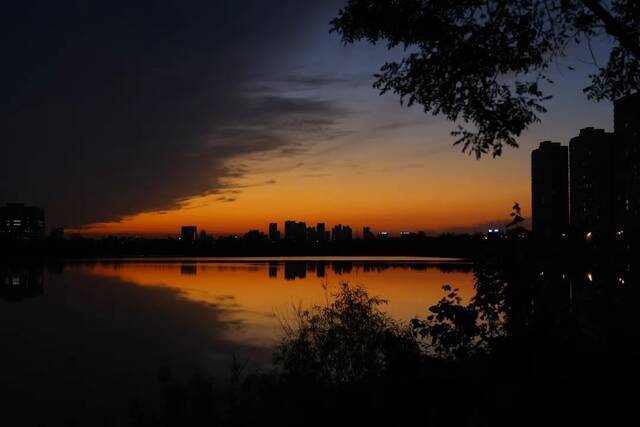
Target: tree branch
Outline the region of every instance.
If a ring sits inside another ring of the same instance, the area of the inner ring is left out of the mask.
[[[640,58],[640,42],[628,28],[626,28],[624,24],[620,22],[601,4],[599,0],[581,0],[582,3],[596,16],[604,23],[606,32],[610,35],[614,37],[619,41],[620,45],[637,57]]]

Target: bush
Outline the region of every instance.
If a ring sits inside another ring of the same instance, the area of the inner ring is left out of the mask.
[[[396,374],[419,360],[421,356],[420,345],[416,335],[408,325],[402,325],[390,318],[379,308],[387,302],[379,298],[370,296],[364,288],[343,283],[340,288],[325,305],[316,305],[307,310],[299,309],[294,313],[294,318],[283,323],[285,335],[275,352],[275,361],[285,374],[312,379],[324,384],[343,384],[363,381],[392,373]]]

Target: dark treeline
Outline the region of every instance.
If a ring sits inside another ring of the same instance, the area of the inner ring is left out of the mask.
[[[343,241],[297,242],[283,240],[275,242],[263,239],[233,237],[209,238],[192,242],[184,242],[177,239],[157,239],[122,237],[53,239],[26,241],[0,241],[0,255],[16,258],[72,258],[146,256],[174,257],[189,256],[205,257],[264,256],[421,256],[473,258],[491,256],[513,252],[533,254],[540,257],[563,255],[595,257],[608,256],[616,257],[631,253],[638,244],[630,240],[585,240],[582,236],[552,241],[544,241],[518,235],[444,234],[439,236],[416,235],[408,238],[393,238],[366,240],[356,239]]]

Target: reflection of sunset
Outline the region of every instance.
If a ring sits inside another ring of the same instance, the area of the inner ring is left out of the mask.
[[[395,319],[408,320],[417,316],[425,316],[428,308],[444,296],[441,286],[447,283],[459,288],[466,302],[473,294],[473,274],[466,272],[444,272],[437,268],[415,270],[403,265],[381,270],[366,271],[363,264],[353,264],[351,271],[346,270],[339,274],[332,270],[330,262],[326,264],[324,278],[318,277],[317,266],[312,263],[273,264],[257,262],[237,263],[222,262],[218,263],[154,263],[104,263],[75,267],[93,275],[113,277],[145,286],[167,286],[182,289],[186,298],[220,306],[226,309],[230,320],[240,325],[232,339],[249,340],[255,343],[269,344],[280,331],[280,318],[290,315],[294,306],[307,306],[324,301],[323,283],[328,284],[331,293],[341,282],[364,285],[372,295],[379,296],[389,301],[384,309]],[[297,280],[285,280],[286,268],[293,270]]]

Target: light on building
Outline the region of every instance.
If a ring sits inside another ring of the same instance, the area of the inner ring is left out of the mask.
[[[591,232],[586,233],[586,236],[585,236],[587,240],[591,240],[593,236],[593,233]]]

